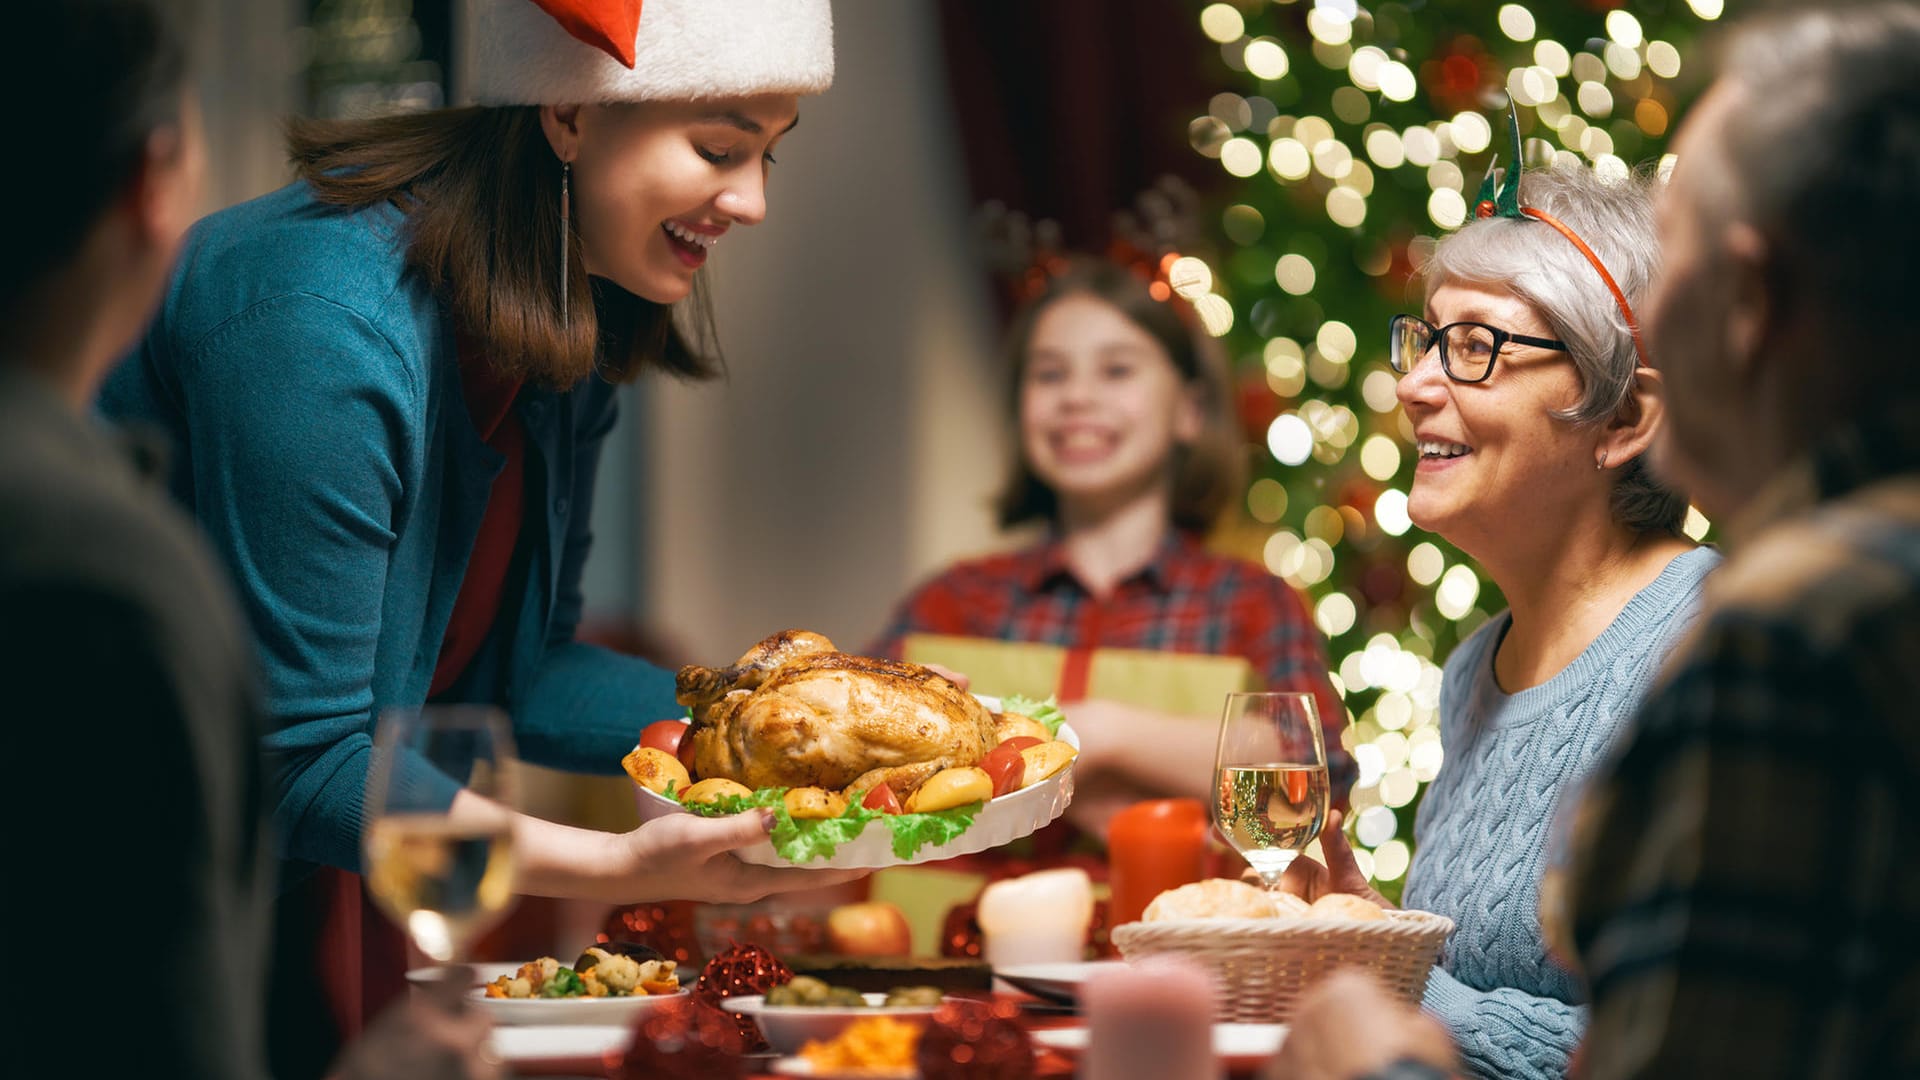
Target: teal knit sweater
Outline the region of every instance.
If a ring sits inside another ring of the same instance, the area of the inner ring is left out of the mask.
[[[1560,800],[1595,769],[1640,705],[1667,653],[1694,615],[1703,578],[1719,557],[1703,547],[1676,557],[1569,666],[1545,683],[1511,695],[1500,691],[1493,674],[1493,654],[1511,622],[1507,612],[1497,616],[1455,649],[1445,665],[1439,710],[1446,761],[1419,808],[1415,824],[1416,850],[1403,899],[1405,906],[1445,914],[1458,926],[1427,986],[1424,1007],[1449,1027],[1469,1071],[1482,1077],[1563,1077],[1586,1024],[1584,994],[1579,977],[1549,958],[1540,923],[1539,888],[1549,857],[1549,834]]]

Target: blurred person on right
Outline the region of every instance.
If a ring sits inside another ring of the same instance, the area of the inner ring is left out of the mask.
[[[1710,580],[1695,633],[1677,650],[1624,745],[1576,816],[1570,881],[1571,937],[1593,992],[1587,1071],[1595,1078],[1650,1075],[1835,1076],[1920,1075],[1920,599],[1920,377],[1911,330],[1920,237],[1920,5],[1885,3],[1782,11],[1737,27],[1718,56],[1717,77],[1677,137],[1678,163],[1660,209],[1665,272],[1647,315],[1652,347],[1670,388],[1669,426],[1655,457],[1723,525],[1728,561]]]
[[[1584,972],[1592,1010],[1578,1069],[1596,1080],[1653,1076],[1860,1077],[1920,1076],[1920,721],[1920,376],[1904,334],[1920,240],[1920,9],[1907,2],[1775,12],[1737,25],[1716,57],[1715,80],[1679,130],[1676,167],[1659,209],[1665,273],[1648,305],[1648,334],[1671,400],[1656,459],[1724,523],[1728,560],[1709,580],[1696,623],[1573,814],[1565,917],[1546,911]],[[1366,1044],[1365,1061],[1297,1055],[1274,1063],[1294,1079],[1435,1076],[1450,1068],[1448,1053],[1425,1040],[1415,1011],[1376,994],[1365,1009],[1303,1002],[1291,1039],[1306,1049]]]

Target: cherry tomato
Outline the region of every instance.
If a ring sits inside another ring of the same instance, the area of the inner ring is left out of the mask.
[[[904,812],[896,794],[889,785],[880,784],[869,791],[862,801],[863,807],[888,814],[899,814]]]
[[[996,798],[1018,789],[1021,785],[1024,774],[1024,760],[1018,747],[1012,745],[1014,739],[993,748],[982,760],[979,767],[986,772],[992,783],[992,794]]]
[[[642,730],[639,742],[640,746],[656,748],[670,755],[678,755],[683,739],[691,726],[684,720],[667,719],[654,722]]]
[[[998,745],[1010,747],[1017,752],[1027,747],[1041,744],[1043,740],[1029,736],[1015,736]]]

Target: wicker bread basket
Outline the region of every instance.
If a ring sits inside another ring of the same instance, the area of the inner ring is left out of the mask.
[[[1361,922],[1320,919],[1192,919],[1126,923],[1112,929],[1110,939],[1128,961],[1169,954],[1181,956],[1214,973],[1221,988],[1220,1021],[1263,1023],[1287,1021],[1299,996],[1337,968],[1356,968],[1373,974],[1390,990],[1416,1005],[1421,999],[1430,971],[1454,925],[1450,918],[1422,911],[1388,911],[1386,920]]]

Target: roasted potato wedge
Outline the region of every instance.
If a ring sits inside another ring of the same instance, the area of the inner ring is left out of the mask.
[[[1025,766],[1021,784],[1022,788],[1036,784],[1061,771],[1077,756],[1077,750],[1068,743],[1061,741],[1050,741],[1027,747],[1020,751]]]
[[[711,804],[722,798],[736,796],[750,796],[754,793],[742,784],[729,779],[716,777],[700,781],[687,788],[681,799],[683,803]]]
[[[688,771],[675,756],[653,747],[639,747],[626,755],[622,762],[625,771],[638,785],[660,794],[686,790],[693,784]]]
[[[936,812],[975,802],[983,802],[992,798],[992,780],[986,772],[976,767],[943,769],[927,780],[906,802],[905,809],[908,813]]]
[[[1013,713],[1002,713],[994,715],[995,735],[996,744],[1018,736],[1029,736],[1044,742],[1051,741],[1053,737],[1048,731],[1045,725],[1023,714]]]
[[[840,817],[847,809],[848,801],[842,794],[828,791],[818,787],[802,787],[789,790],[783,798],[788,815],[795,819],[826,819]]]

